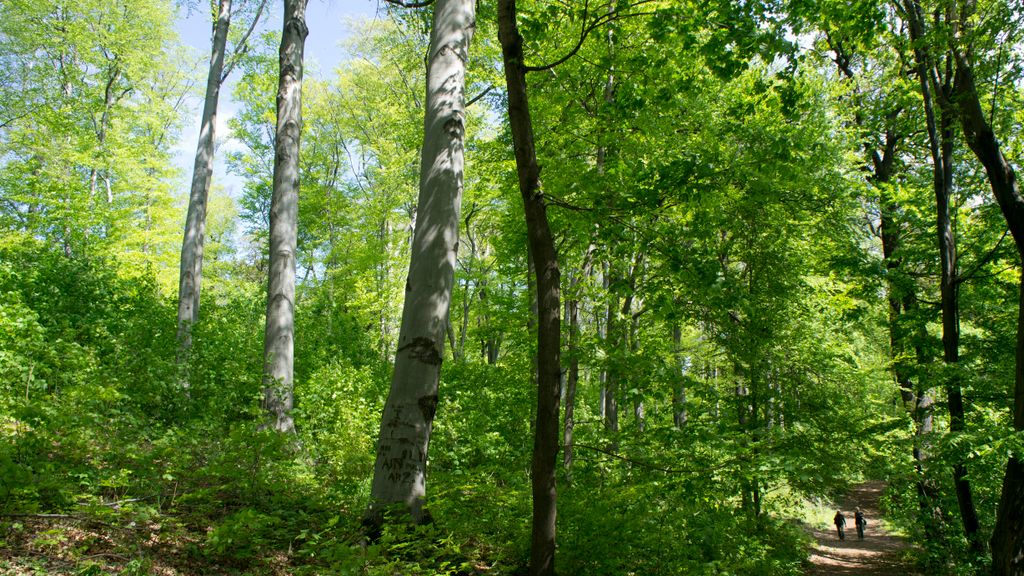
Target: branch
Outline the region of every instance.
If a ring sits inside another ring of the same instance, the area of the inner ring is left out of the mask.
[[[961,284],[975,278],[980,269],[994,258],[997,251],[1007,236],[1009,232],[1007,229],[1000,238],[996,245],[977,262],[971,270],[964,274],[960,275],[957,279],[957,283]]]
[[[575,55],[582,47],[589,34],[595,29],[604,24],[617,20],[633,17],[645,16],[654,14],[654,12],[650,12],[627,14],[622,14],[614,11],[598,17],[589,25],[586,24],[587,16],[589,5],[589,0],[585,0],[583,19],[584,25],[581,31],[580,37],[575,46],[566,55],[551,63],[538,66],[523,66],[524,72],[528,72],[547,71],[565,62]],[[626,8],[632,8],[655,1],[656,0],[639,0]]]
[[[601,17],[597,18],[592,26],[587,27],[587,21],[589,9],[589,0],[585,0],[583,8],[583,26],[579,40],[575,47],[567,54],[552,64],[540,67],[536,67],[524,66],[524,72],[548,70],[564,62],[577,53],[582,46],[590,32],[598,26],[601,21]]]
[[[851,57],[844,49],[840,40],[834,40],[828,30],[825,30],[826,41],[831,49],[836,55],[833,61],[844,75],[851,80],[855,80],[855,75],[850,65],[851,61]]]
[[[75,516],[66,514],[35,513],[6,513],[4,514],[0,514],[0,517],[11,518],[20,518],[24,517],[29,518],[46,518],[69,519],[81,519]]]
[[[491,84],[479,94],[468,101],[465,105],[466,109],[467,108],[485,96],[496,87],[492,84]]]
[[[124,504],[143,501],[151,499],[156,497],[158,495],[155,494],[153,495],[136,498],[131,498],[118,501],[104,502],[100,502],[101,505],[113,508],[118,509]]]
[[[223,83],[228,77],[242,57],[248,50],[247,41],[257,25],[261,17],[263,11],[266,5],[267,0],[262,0],[252,21],[248,29],[241,39],[236,45],[236,49],[232,55],[221,76],[220,82]]]
[[[407,8],[418,8],[425,7],[429,6],[433,4],[434,0],[427,0],[420,2],[408,2],[401,0],[385,0],[386,2],[400,7]]]
[[[989,124],[993,126],[994,120],[994,116],[998,95],[1000,80],[1001,67],[1000,60],[1001,62],[1006,43],[1001,43],[996,62],[996,74],[993,86],[992,102],[991,103],[989,117]]]
[[[87,559],[103,557],[110,557],[118,559],[126,562],[130,560],[128,557],[119,554],[113,553],[99,553],[86,556],[82,557],[81,560]]]
[[[8,127],[16,121],[29,116],[30,112],[27,111],[19,115],[16,115],[7,119],[0,123],[0,129],[4,129]]]
[[[686,474],[693,471],[682,469],[665,468],[654,464],[635,460],[601,448],[577,443],[573,445],[573,448],[591,450],[614,458],[628,463],[637,465],[646,468],[670,474]]]
[[[547,204],[557,206],[579,212],[588,212],[596,210],[591,207],[584,207],[571,204],[549,193],[545,193],[544,198]]]
[[[649,469],[669,474],[703,475],[715,471],[727,468],[736,464],[749,461],[751,458],[742,455],[725,461],[716,465],[700,469],[667,468],[647,462],[632,459],[610,451],[597,447],[581,444],[573,444],[573,448],[579,448],[594,451],[628,463]]]

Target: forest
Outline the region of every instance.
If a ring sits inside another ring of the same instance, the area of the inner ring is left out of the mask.
[[[336,66],[311,75],[307,52],[309,0],[3,0],[0,17],[0,573],[87,575],[763,575],[845,574],[1024,575],[1024,203],[1016,173],[1024,148],[1024,5],[1010,0],[373,0],[375,17],[352,19]],[[202,54],[187,48],[174,24],[187,14],[201,16],[209,34]],[[867,538],[836,539],[833,515],[840,509],[853,529],[855,507],[868,510]],[[886,544],[886,560],[836,565],[841,554],[866,554]],[[191,122],[200,128],[187,142],[188,170],[175,163],[175,149]]]

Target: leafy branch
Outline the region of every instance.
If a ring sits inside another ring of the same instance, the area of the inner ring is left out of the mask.
[[[569,52],[553,62],[537,66],[524,66],[523,71],[528,72],[534,72],[550,70],[572,58],[582,47],[590,33],[604,24],[628,18],[651,15],[655,12],[622,13],[611,9],[605,14],[599,16],[588,24],[589,0],[585,0],[583,10],[583,26],[577,43]],[[626,7],[627,10],[656,1],[654,0],[640,0]]]
[[[977,278],[980,270],[986,265],[993,260],[1003,242],[1009,233],[1007,229],[1002,235],[993,248],[986,253],[969,271],[957,278],[957,283],[961,284],[971,280]]]
[[[229,76],[235,67],[248,50],[248,40],[260,20],[262,13],[266,6],[267,0],[262,0],[259,5],[250,25],[248,29],[238,43],[234,52],[225,66],[220,79],[220,83],[223,83]]]

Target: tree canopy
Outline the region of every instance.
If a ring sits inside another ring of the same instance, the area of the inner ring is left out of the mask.
[[[1007,0],[700,2],[656,0],[382,2],[376,18],[352,21],[336,68],[302,79],[305,0],[288,0],[282,40],[281,3],[229,2],[220,51],[227,70],[216,73],[218,3],[211,4],[211,59],[188,52],[172,24],[185,11],[207,8],[158,0],[4,1],[0,9],[0,572],[80,574],[804,574],[813,529],[827,527],[844,492],[868,480],[885,481],[884,524],[915,542],[908,565],[930,574],[1020,574],[1024,547],[1024,290],[1024,205],[1016,178],[1023,137],[1021,9]],[[187,355],[180,349],[179,267],[193,175],[175,166],[182,132],[207,73],[216,83],[228,131],[200,145],[196,171],[223,164],[241,189],[229,194],[206,174],[198,251],[204,283],[203,313],[190,322]],[[268,315],[289,326],[287,347],[264,346]],[[393,496],[388,484],[415,484],[414,496]],[[410,429],[385,442],[388,426]],[[267,289],[292,275],[294,288]]]

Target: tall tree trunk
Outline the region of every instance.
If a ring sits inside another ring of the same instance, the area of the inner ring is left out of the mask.
[[[469,247],[470,252],[463,266],[465,277],[463,282],[462,305],[462,315],[457,343],[453,342],[452,358],[459,363],[465,359],[465,342],[468,331],[471,305],[476,298],[476,287],[480,281],[474,282],[470,281],[477,272],[479,262],[477,244],[473,234],[472,220],[479,209],[474,202],[463,219],[466,232],[465,240]]]
[[[528,102],[522,37],[516,24],[516,0],[497,0],[499,39],[502,49],[508,97],[508,112],[521,194],[523,199],[529,249],[534,258],[539,307],[538,312],[538,373],[537,420],[532,467],[533,520],[529,573],[533,576],[549,576],[555,574],[556,508],[556,462],[558,447],[560,352],[559,284],[560,276],[554,241],[549,225],[540,180],[540,167],[537,161],[531,117]]]
[[[1014,171],[1002,152],[998,141],[982,110],[970,63],[965,54],[956,53],[956,70],[954,88],[966,141],[985,168],[992,190],[1014,239],[1020,260],[1024,264],[1024,203]],[[996,522],[991,541],[994,576],[1019,576],[1024,573],[1024,454],[1012,454],[1007,463]],[[1024,271],[1021,280],[1015,359],[1015,378],[1013,411],[1013,426],[1017,434],[1024,430]]]
[[[619,430],[619,392],[621,377],[620,359],[618,353],[623,347],[621,327],[618,314],[619,304],[618,295],[611,292],[621,277],[613,256],[609,255],[603,267],[603,285],[608,301],[604,332],[603,343],[607,365],[602,373],[601,384],[601,414],[604,418],[605,430],[613,435],[610,448],[613,452],[618,450],[618,442],[616,436]],[[610,26],[606,32],[606,42],[610,64],[603,91],[603,100],[606,105],[612,104],[615,98],[616,80],[614,64],[615,50],[614,30]],[[606,172],[606,163],[610,150],[604,130],[599,131],[599,145],[596,151],[596,170],[603,179]],[[610,15],[615,12],[615,4],[610,2],[607,9]],[[604,190],[610,196],[612,191]],[[598,127],[604,127],[602,122]]]
[[[938,541],[941,517],[936,484],[924,475],[931,439],[934,403],[934,391],[920,384],[915,388],[910,369],[902,358],[907,352],[907,336],[900,326],[902,317],[915,313],[918,307],[915,294],[901,294],[894,276],[901,264],[899,255],[900,245],[899,227],[895,220],[898,209],[897,205],[883,197],[881,204],[881,218],[880,231],[888,276],[889,332],[894,375],[904,407],[910,415],[915,425],[915,438],[912,452],[918,476],[917,487],[919,506],[927,540]],[[888,144],[891,140],[887,133],[887,145],[885,154],[880,158],[875,156],[875,171],[871,180],[876,184],[888,183],[891,173],[891,156],[894,151]],[[927,361],[924,352],[919,345],[914,345],[916,362],[920,365]]]
[[[290,413],[294,405],[293,389],[294,317],[298,215],[300,134],[302,129],[301,102],[304,45],[308,30],[305,20],[306,0],[285,0],[283,28],[279,52],[279,77],[272,200],[270,210],[270,241],[264,359],[263,409],[267,412],[268,425],[280,432],[294,432],[294,423]]]
[[[937,486],[933,479],[927,475],[928,461],[931,455],[931,447],[933,442],[935,391],[925,379],[918,375],[917,383],[911,383],[909,397],[913,400],[909,407],[915,427],[914,445],[912,453],[918,478],[917,485],[920,513],[928,541],[938,541],[942,522],[942,515]],[[922,343],[927,340],[926,326],[917,321],[914,348],[916,362],[919,367],[923,367],[932,361]],[[904,296],[902,303],[903,312],[911,317],[915,316],[919,307],[915,292]]]
[[[574,454],[573,447],[573,437],[575,422],[574,415],[575,401],[579,376],[578,340],[579,330],[579,301],[574,298],[566,302],[566,316],[569,324],[567,348],[569,359],[569,364],[566,376],[565,393],[565,413],[563,427],[563,465],[567,479],[571,477],[571,472]]]
[[[539,309],[538,286],[536,280],[536,267],[533,254],[528,245],[527,262],[527,273],[526,277],[529,302],[529,311],[526,328],[528,333],[534,333],[537,329],[537,324],[539,316]],[[538,359],[536,350],[531,358],[531,386],[535,387],[537,383]]]
[[[936,177],[935,188],[937,216],[937,228],[941,268],[940,291],[942,318],[942,338],[945,364],[954,370],[946,376],[947,404],[950,415],[950,431],[955,434],[964,432],[966,425],[965,411],[959,373],[955,368],[959,362],[959,310],[956,244],[951,213],[952,190],[952,157],[953,153],[952,128],[952,113],[948,104],[943,104],[940,116],[940,147],[942,178]],[[972,489],[967,477],[966,467],[962,461],[956,461],[953,472],[955,489],[963,527],[972,552],[977,555],[984,554],[984,544],[980,537],[980,525],[973,499]]]
[[[454,350],[452,355],[454,360],[458,362],[464,360],[464,345],[469,323],[470,307],[472,301],[474,297],[473,290],[471,286],[470,279],[467,277],[464,282],[463,289],[462,315],[459,334],[457,342],[453,342],[453,346]]]
[[[390,390],[381,421],[367,520],[371,525],[380,526],[384,506],[402,505],[416,523],[424,520],[427,457],[432,424],[438,400],[438,386],[455,271],[463,181],[465,116],[465,74],[470,42],[475,28],[475,0],[438,0],[435,5],[428,62],[424,133],[420,172],[420,186],[403,312]]]
[[[889,307],[889,318],[890,354],[893,360],[893,374],[900,391],[904,407],[912,411],[916,399],[908,371],[900,359],[905,351],[904,337],[899,328],[899,321],[902,311],[901,301],[903,297],[893,277],[900,266],[899,250],[900,246],[900,228],[896,220],[899,210],[898,204],[887,197],[888,193],[886,186],[891,180],[899,138],[892,129],[886,129],[881,154],[870,142],[865,142],[864,147],[874,170],[868,179],[879,195],[880,220],[879,231],[887,274],[887,296]],[[840,42],[834,42],[828,37],[831,49],[836,53],[835,62],[840,72],[853,81],[856,75],[850,65],[853,59]],[[895,121],[901,112],[898,108],[888,113],[888,120]],[[858,126],[863,127],[865,117],[858,111],[855,118]]]
[[[230,24],[232,0],[220,0],[216,24],[214,30],[209,70],[186,219],[180,262],[177,327],[178,362],[181,367],[187,366],[188,354],[192,344],[191,326],[198,321],[202,275],[203,253],[208,195],[212,177],[217,109],[224,65],[227,40]],[[189,384],[187,375],[183,374],[182,383],[186,388]]]
[[[739,443],[744,449],[750,446],[750,440],[752,433],[757,426],[756,421],[757,408],[754,402],[754,395],[750,392],[755,388],[752,379],[757,367],[751,366],[749,371],[742,368],[741,364],[734,360],[734,370],[736,381],[734,396],[736,402],[737,418],[741,435]],[[741,506],[744,511],[756,518],[757,514],[757,506],[756,489],[757,477],[744,475],[740,480]],[[749,386],[743,380],[748,380]]]
[[[639,311],[634,311],[634,304],[638,299],[636,294],[638,278],[643,265],[645,254],[644,250],[640,249],[636,253],[628,274],[627,283],[628,292],[624,300],[620,311],[622,320],[621,333],[621,344],[617,345],[625,357],[625,364],[629,363],[639,350]],[[645,428],[644,406],[642,396],[638,394],[633,398],[634,408],[634,417],[637,425],[638,431],[643,432]],[[621,378],[625,371],[620,369],[617,375]],[[628,318],[628,328],[624,325]],[[638,390],[640,386],[631,386]],[[643,304],[635,306],[640,309]]]
[[[486,279],[481,279],[478,291],[482,312],[477,321],[478,328],[482,329],[483,336],[481,340],[481,356],[487,364],[492,365],[497,364],[500,352],[501,339],[500,334],[495,334],[495,327],[488,309],[488,293],[487,288],[488,284]]]
[[[642,392],[640,392],[640,383],[634,380],[632,389],[637,389],[637,394],[633,397],[634,411],[634,417],[637,427],[638,432],[644,432],[646,427],[646,422],[645,407]],[[633,313],[630,317],[630,322],[628,351],[631,359],[635,358],[639,352],[639,317],[638,313]]]
[[[592,243],[588,247],[583,259],[581,270],[570,281],[570,289],[571,297],[566,303],[566,317],[569,324],[567,349],[569,357],[569,365],[566,376],[565,399],[565,414],[563,428],[563,467],[566,472],[567,479],[571,477],[571,470],[574,456],[573,445],[575,399],[579,377],[579,352],[578,348],[579,332],[579,287],[583,280],[590,275],[596,245]]]
[[[682,333],[678,320],[672,328],[673,355],[677,380],[676,392],[673,397],[673,418],[674,424],[677,429],[682,429],[686,424],[688,420],[687,407],[687,398],[686,377],[689,361],[689,359],[683,357],[681,337]]]
[[[900,326],[900,318],[905,312],[902,303],[905,297],[895,277],[901,265],[900,251],[901,247],[900,227],[896,220],[899,207],[895,202],[887,198],[884,185],[888,183],[891,173],[883,159],[891,154],[888,144],[885,156],[876,158],[872,181],[880,190],[880,233],[887,278],[887,298],[889,307],[888,326],[893,376],[899,389],[904,407],[912,412],[916,397],[908,368],[903,359],[907,348],[903,331]],[[886,133],[887,144],[892,141],[891,133]]]
[[[613,287],[618,279],[614,271],[615,263],[606,263],[603,279],[603,284],[608,300],[606,311],[604,335],[605,359],[606,367],[603,373],[602,390],[602,413],[604,417],[605,430],[613,436],[612,449],[617,451],[617,442],[613,437],[619,432],[618,403],[618,394],[620,374],[618,354],[622,347],[620,322],[618,317],[619,303],[617,294],[613,292]]]
[[[953,151],[952,130],[953,111],[952,88],[949,81],[952,74],[951,54],[947,56],[947,79],[943,83],[936,68],[937,63],[932,56],[920,43],[924,35],[923,20],[917,0],[905,0],[905,6],[908,16],[911,39],[918,43],[914,48],[916,66],[924,103],[930,151],[933,162],[933,186],[936,199],[937,229],[941,268],[940,292],[942,314],[944,362],[951,367],[959,363],[959,313],[956,271],[956,246],[950,213],[953,185],[952,155]],[[954,483],[963,526],[972,551],[980,556],[985,550],[979,534],[979,523],[964,464],[958,461],[954,466]],[[963,432],[965,419],[959,376],[954,373],[945,383],[951,420],[951,432]],[[939,103],[939,114],[937,119],[934,104]]]
[[[601,421],[606,421],[607,415],[607,397],[608,363],[606,358],[598,373],[599,393],[598,415]],[[604,350],[608,350],[607,310],[601,311],[595,307],[594,312],[594,323],[596,327],[597,337],[599,345]],[[604,262],[598,275],[600,284],[607,295],[608,292],[608,267],[607,262]]]

